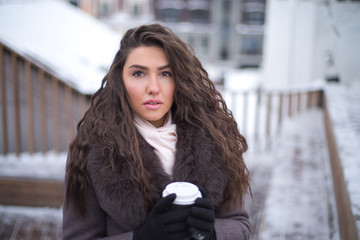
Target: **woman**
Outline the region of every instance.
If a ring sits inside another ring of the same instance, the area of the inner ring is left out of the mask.
[[[126,32],[108,73],[103,79],[101,88],[92,97],[91,106],[79,123],[77,135],[70,146],[66,172],[66,183],[63,228],[63,239],[121,239],[150,240],[161,239],[172,240],[189,239],[194,232],[199,235],[192,237],[198,239],[249,239],[250,227],[247,213],[243,210],[242,201],[249,188],[248,172],[241,155],[247,150],[246,140],[239,132],[235,121],[221,96],[209,78],[207,73],[187,45],[167,28],[156,24],[131,29]],[[162,199],[160,195],[167,184],[176,181],[186,181],[196,184],[206,196],[197,199],[191,210],[173,210],[170,206],[176,197],[174,193]]]

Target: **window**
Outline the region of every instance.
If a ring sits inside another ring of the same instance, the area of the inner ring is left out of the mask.
[[[101,16],[108,16],[110,13],[110,7],[107,3],[103,3],[105,4],[102,4],[101,9]]]
[[[243,2],[247,3],[245,2],[252,3],[256,2],[260,3],[264,3],[267,1],[263,0],[246,0]]]
[[[263,25],[264,23],[264,12],[249,11],[244,13],[243,23],[250,25]]]
[[[71,0],[69,1],[70,3],[71,4],[75,6],[79,7],[79,3],[78,0]]]
[[[245,36],[243,37],[242,46],[242,54],[253,55],[258,55],[262,53],[262,47],[263,41],[262,36],[254,35],[248,35],[250,36]]]
[[[202,23],[204,24],[209,23],[209,11],[200,9],[195,9],[197,10],[191,10],[190,13],[190,21],[193,23]]]
[[[165,8],[160,10],[160,19],[165,22],[179,22],[180,20],[180,10],[172,8]]]
[[[225,13],[229,13],[231,10],[231,1],[229,0],[225,0],[224,2],[223,0],[222,6],[223,10]]]
[[[139,16],[141,12],[140,6],[137,4],[136,3],[133,7],[133,15],[135,16]]]

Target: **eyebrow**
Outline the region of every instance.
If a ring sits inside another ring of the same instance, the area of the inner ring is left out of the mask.
[[[131,65],[129,68],[129,69],[134,68],[144,69],[145,70],[149,68],[141,65],[133,64],[135,65]],[[162,66],[158,68],[158,70],[162,70],[165,69],[170,68],[170,64],[169,64]]]

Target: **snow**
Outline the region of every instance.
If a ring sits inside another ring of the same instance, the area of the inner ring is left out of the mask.
[[[62,209],[60,208],[29,207],[9,206],[0,206],[1,224],[0,229],[0,233],[1,239],[62,239]]]
[[[292,119],[287,119],[282,127],[282,133],[279,138],[273,139],[276,150],[271,152],[268,161],[264,161],[264,167],[272,166],[272,175],[269,185],[261,228],[260,239],[286,239],[290,236],[296,239],[339,239],[339,233],[333,188],[323,120],[323,112],[319,110],[312,110],[301,114]],[[360,84],[355,82],[350,84],[328,83],[324,87],[327,103],[342,166],[347,189],[350,199],[352,214],[360,231],[360,190],[358,186],[360,179],[360,120],[359,116],[360,104],[360,97],[358,93],[360,89]],[[254,160],[257,156],[250,155],[249,159]],[[263,163],[256,163],[258,168]]]
[[[297,116],[284,122],[282,134],[275,139],[274,145],[277,148],[270,153],[271,158],[272,171],[265,205],[264,216],[261,225],[261,230],[259,239],[290,239],[312,239],[324,240],[335,239],[339,239],[337,223],[336,211],[331,182],[331,173],[327,149],[325,131],[323,120],[323,113],[321,109],[313,109],[301,113]]]
[[[224,85],[225,89],[228,89],[232,91],[247,90],[252,90],[257,88],[260,84],[260,77],[259,70],[255,68],[254,69],[250,68],[241,70],[235,69],[231,69],[226,71],[224,76],[226,80]]]
[[[49,152],[45,154],[41,153],[36,153],[32,155],[25,152],[20,154],[20,156],[16,156],[16,154],[0,155],[0,176],[13,177],[20,177],[42,179],[50,179],[63,180],[65,175],[65,168],[67,153],[61,153]]]
[[[37,0],[33,1],[19,0],[2,0],[0,3],[0,41],[32,60],[43,66],[60,79],[64,80],[70,85],[85,94],[92,94],[100,87],[101,81],[109,67],[119,46],[121,35],[109,27],[77,8],[64,1],[50,0]]]
[[[48,220],[53,219],[57,221],[62,221],[62,209],[57,208],[37,207],[30,207],[10,206],[4,206],[0,205],[0,213],[1,213],[8,216],[12,216],[14,217],[19,216],[33,218],[45,220]]]

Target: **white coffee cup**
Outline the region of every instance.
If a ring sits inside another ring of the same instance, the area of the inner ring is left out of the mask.
[[[163,191],[162,196],[165,197],[170,194],[174,193],[176,194],[176,198],[173,203],[173,204],[178,205],[192,205],[194,204],[196,199],[200,197],[202,197],[201,193],[198,187],[195,185],[191,183],[187,182],[175,182],[168,184]]]
[[[187,182],[174,182],[169,184],[168,184],[163,191],[162,196],[165,197],[171,194],[175,193],[176,195],[176,199],[175,199],[171,208],[176,210],[183,209],[187,209],[190,211],[191,207],[195,204],[195,200],[200,197],[201,199],[202,195],[201,192],[197,186],[191,183]],[[190,232],[192,238],[195,239],[204,239],[205,235],[193,228],[193,232]]]

